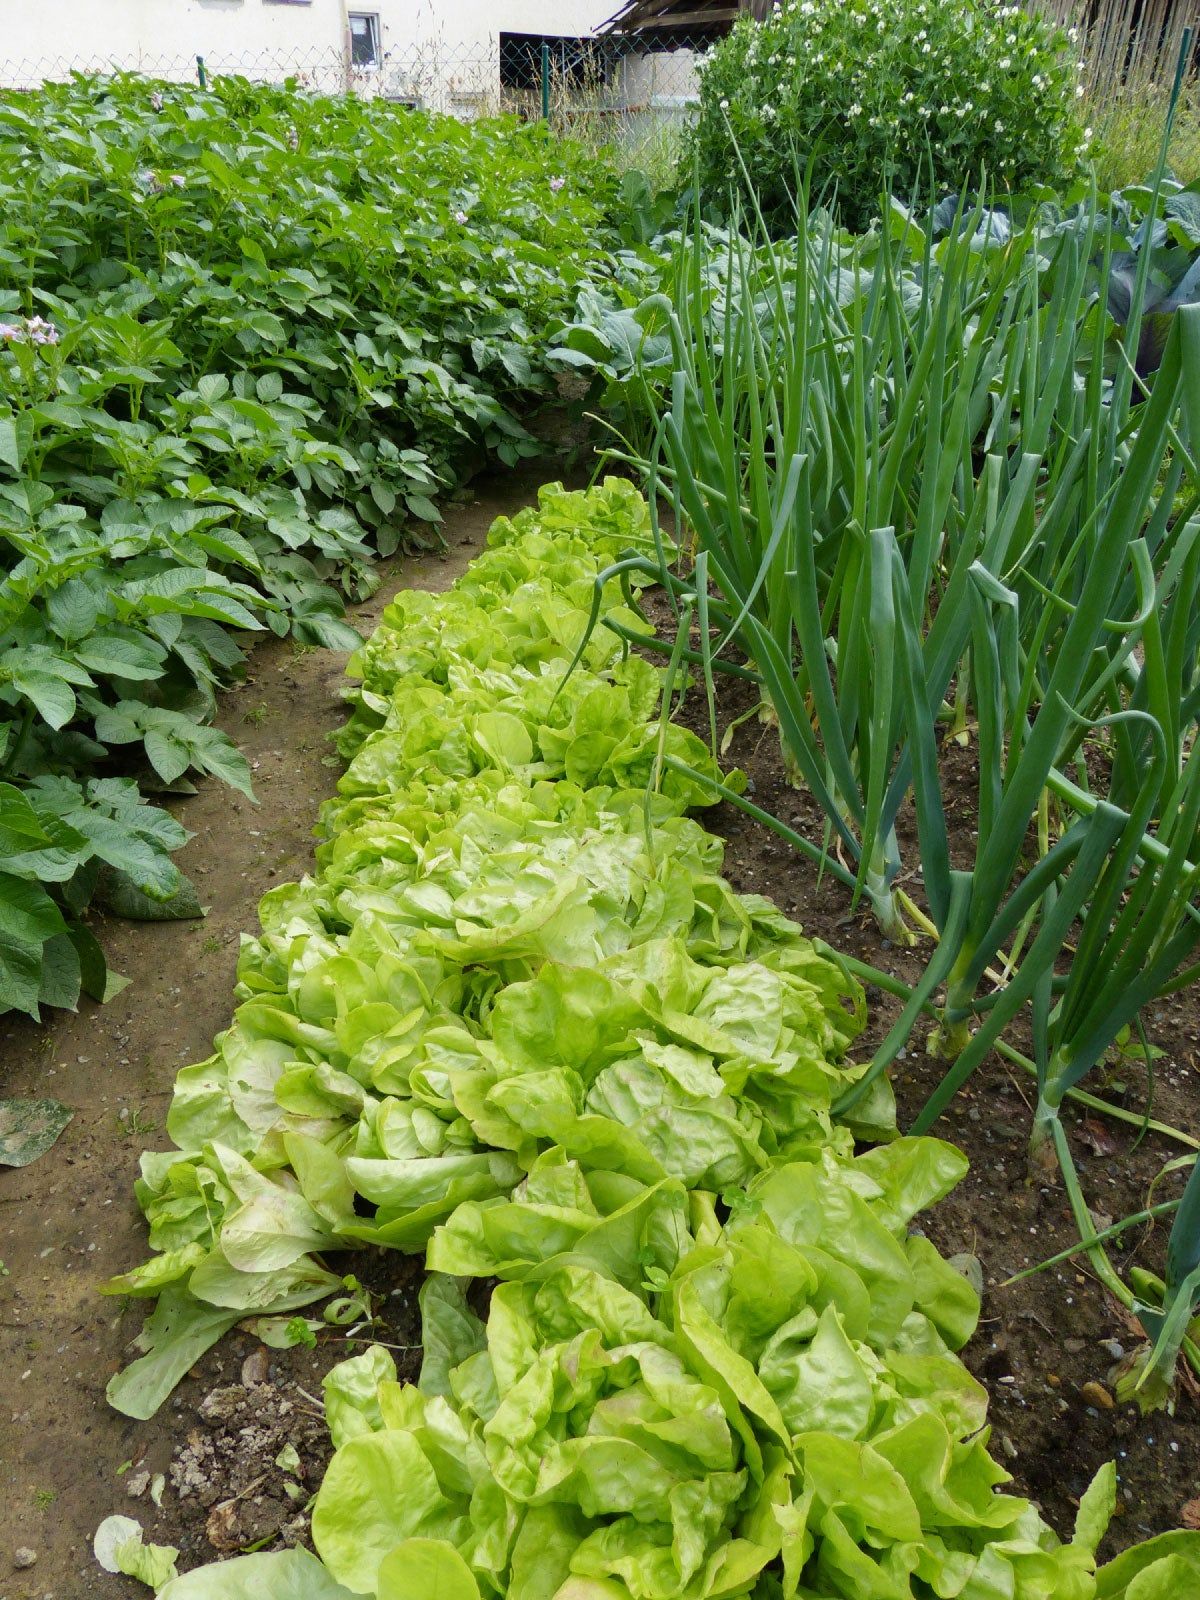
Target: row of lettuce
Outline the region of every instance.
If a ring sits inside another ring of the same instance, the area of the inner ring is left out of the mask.
[[[345,599],[371,591],[373,561],[405,542],[436,542],[437,499],[487,460],[510,464],[536,448],[521,419],[555,384],[541,356],[540,326],[569,307],[573,289],[602,258],[611,173],[574,144],[510,122],[467,125],[389,105],[219,79],[206,90],[125,75],[75,80],[0,99],[0,855],[0,1011],[75,1005],[81,991],[102,997],[109,981],[100,949],[81,917],[90,902],[149,915],[197,912],[171,856],[187,835],[140,795],[186,787],[190,774],[212,774],[249,794],[251,770],[229,737],[210,726],[218,688],[241,674],[247,636],[291,633],[299,645],[352,649],[360,640],[343,619]]]
[[[316,878],[271,891],[239,965],[237,1013],[211,1058],[180,1073],[168,1126],[177,1149],[145,1155],[138,1190],[156,1254],[109,1290],[158,1297],[137,1360],[111,1383],[110,1400],[132,1416],[148,1416],[207,1345],[248,1316],[262,1332],[341,1287],[322,1254],[360,1243],[426,1253],[421,1381],[402,1385],[382,1345],[339,1365],[326,1378],[326,1413],[336,1450],[312,1512],[317,1554],[257,1553],[175,1577],[173,1551],[144,1544],[127,1518],[106,1523],[97,1544],[104,1562],[157,1585],[164,1600],[222,1600],[268,1592],[294,1599],[686,1600],[955,1595],[962,1600],[1169,1600],[1200,1579],[1200,1535],[1169,1534],[1096,1571],[1095,1551],[1115,1502],[1111,1467],[1082,1493],[1075,1537],[1062,1544],[1027,1501],[997,1491],[1008,1477],[987,1452],[986,1395],[955,1354],[977,1323],[976,1293],[911,1222],[963,1176],[964,1157],[942,1141],[897,1137],[885,1078],[845,1121],[830,1108],[861,1071],[845,1055],[864,1022],[862,991],[838,963],[761,897],[736,895],[719,875],[721,845],[685,812],[707,801],[714,763],[699,741],[664,716],[661,673],[618,637],[649,633],[632,592],[611,579],[601,594],[605,621],[570,674],[601,570],[618,554],[652,546],[648,508],[629,484],[611,479],[586,495],[545,489],[539,507],[495,524],[487,551],[448,595],[402,594],[354,663],[364,687],[341,744],[351,763],[325,816]]]

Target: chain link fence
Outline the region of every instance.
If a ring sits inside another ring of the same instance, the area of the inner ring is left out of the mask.
[[[688,36],[652,43],[633,37],[616,36],[548,39],[536,35],[502,34],[495,41],[465,47],[436,43],[382,51],[369,63],[353,59],[352,50],[213,51],[187,56],[163,56],[148,52],[122,59],[63,55],[36,60],[0,60],[0,94],[28,91],[78,75],[104,75],[126,70],[169,82],[207,82],[222,76],[240,76],[259,83],[291,83],[313,94],[357,94],[470,119],[508,112],[525,119],[546,118],[557,132],[574,134],[592,144],[616,146],[626,163],[664,171],[673,165],[682,132],[696,104],[699,64],[712,39]]]
[[[116,57],[62,55],[37,59],[0,59],[0,93],[33,89],[71,76],[129,70],[171,82],[238,74],[256,82],[293,82],[306,92],[380,97],[468,120],[507,111],[526,119],[546,118],[557,133],[571,133],[592,145],[614,147],[624,165],[645,168],[655,181],[668,182],[675,170],[681,136],[696,108],[699,69],[717,30],[693,32],[663,28],[651,34],[553,38],[515,32],[461,44],[438,40],[386,49],[378,31],[348,35],[343,48],[250,50],[198,49],[197,54],[166,56],[149,51]],[[1145,180],[1154,167],[1185,21],[1200,21],[1200,0],[1028,0],[1078,28],[1077,46],[1086,63],[1081,113],[1095,128],[1098,172],[1103,189]],[[1183,91],[1170,152],[1171,167],[1184,182],[1200,176],[1200,49],[1198,45]]]

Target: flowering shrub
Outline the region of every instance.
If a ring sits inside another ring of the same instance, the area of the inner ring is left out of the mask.
[[[684,162],[697,159],[702,193],[715,200],[741,172],[735,144],[769,220],[787,225],[798,171],[812,161],[814,185],[834,184],[847,222],[861,226],[876,209],[884,190],[906,197],[927,192],[931,183],[956,188],[982,176],[1006,188],[1061,178],[1076,168],[1089,140],[1075,112],[1079,72],[1068,34],[1016,5],[993,5],[984,0],[793,0],[759,24],[744,16],[708,58],[701,80],[700,112]]]

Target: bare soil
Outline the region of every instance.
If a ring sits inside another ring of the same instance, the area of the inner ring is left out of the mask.
[[[95,927],[113,968],[134,980],[109,1005],[50,1015],[42,1027],[10,1016],[0,1019],[0,1094],[61,1099],[75,1115],[56,1145],[34,1165],[0,1172],[0,1600],[66,1600],[147,1593],[138,1583],[99,1572],[90,1553],[93,1531],[113,1511],[136,1515],[152,1537],[184,1544],[190,1565],[213,1556],[202,1535],[215,1507],[234,1495],[244,1497],[214,1522],[229,1549],[301,1530],[276,1457],[290,1441],[302,1460],[304,1485],[315,1487],[325,1462],[323,1430],[309,1427],[299,1386],[318,1396],[322,1371],[351,1351],[341,1338],[269,1358],[267,1395],[256,1380],[245,1408],[197,1409],[210,1389],[241,1383],[243,1360],[261,1347],[241,1334],[224,1341],[153,1421],[138,1424],[108,1408],[103,1389],[126,1356],[147,1307],[99,1296],[96,1285],[146,1258],[145,1229],[131,1193],[140,1151],[163,1144],[162,1126],[176,1071],[210,1053],[212,1036],[229,1024],[239,938],[256,930],[257,901],[271,886],[301,876],[313,863],[313,824],[339,773],[327,739],[344,720],[344,656],[273,639],[253,650],[246,681],[223,697],[219,722],[252,761],[258,805],[212,781],[170,807],[195,836],[176,858],[195,883],[209,914],[201,921],[139,924],[97,917]],[[492,520],[535,500],[537,485],[562,474],[561,461],[542,461],[519,470],[477,479],[467,502],[446,508],[445,552],[382,562],[380,588],[350,618],[367,635],[399,587],[446,588],[481,547]],[[180,1500],[171,1488],[172,1450],[195,1435],[206,1441],[194,1464],[208,1484]],[[415,1339],[415,1296],[402,1293],[387,1302],[403,1344]],[[390,1259],[380,1263],[388,1295],[412,1264]],[[157,1474],[166,1476],[165,1515],[158,1513],[149,1491]],[[12,1557],[19,1548],[36,1552],[35,1565],[17,1571]],[[278,1401],[293,1407],[280,1424]]]

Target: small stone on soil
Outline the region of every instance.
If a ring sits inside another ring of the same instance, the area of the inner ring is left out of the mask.
[[[1113,1397],[1103,1385],[1094,1381],[1083,1384],[1080,1390],[1081,1397],[1091,1405],[1107,1410],[1113,1409],[1115,1404]]]

